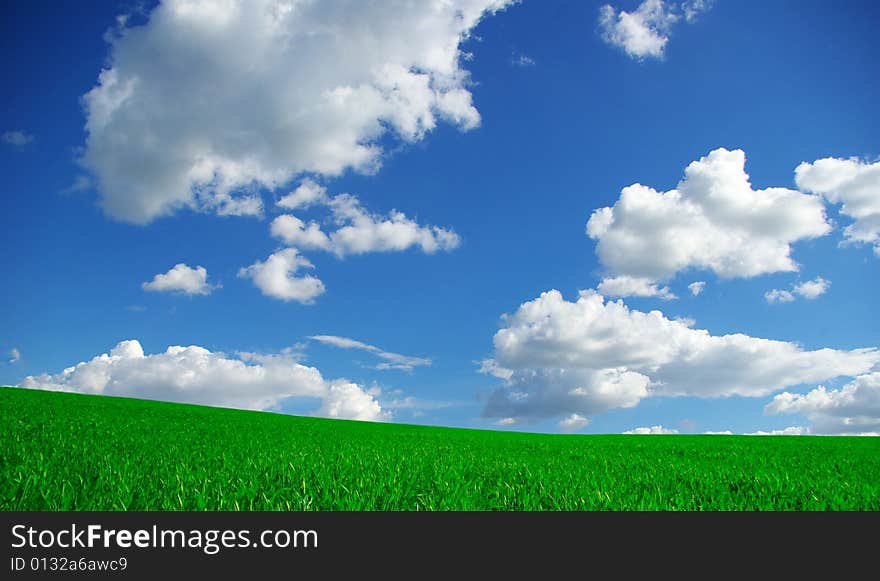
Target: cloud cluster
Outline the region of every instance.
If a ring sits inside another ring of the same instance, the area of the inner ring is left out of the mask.
[[[880,434],[880,372],[872,372],[857,377],[841,389],[829,390],[822,385],[805,394],[786,392],[777,395],[763,410],[768,414],[803,414],[810,420],[812,433],[831,434]]]
[[[402,251],[412,247],[416,247],[429,254],[442,250],[452,250],[460,245],[460,238],[454,231],[436,226],[421,226],[401,212],[393,211],[387,216],[372,214],[364,208],[357,197],[349,194],[341,194],[331,197],[327,196],[326,189],[306,179],[295,191],[279,200],[277,206],[287,209],[307,208],[317,204],[329,208],[336,229],[327,234],[316,221],[305,222],[292,214],[283,214],[274,219],[270,226],[271,234],[288,245],[303,249],[329,251],[340,257],[375,252]]]
[[[504,8],[512,0],[437,0],[429,2],[337,0],[316,2],[217,0],[163,0],[140,26],[126,26],[126,18],[110,35],[111,55],[95,86],[82,98],[87,117],[84,165],[95,175],[103,209],[117,219],[142,224],[184,208],[231,214],[256,214],[262,210],[257,188],[275,189],[304,172],[334,176],[349,169],[372,173],[381,164],[388,135],[404,142],[417,142],[443,121],[466,131],[480,124],[480,116],[473,103],[468,72],[461,67],[461,43],[484,16]]]
[[[856,159],[823,158],[812,163],[803,162],[795,169],[795,182],[801,190],[823,195],[830,203],[841,204],[840,213],[852,219],[852,223],[844,228],[844,238],[847,243],[873,244],[875,254],[880,258],[880,161],[869,164]]]
[[[581,291],[576,302],[566,301],[560,293],[553,289],[520,306],[515,313],[503,317],[503,326],[494,336],[494,355],[490,363],[484,361],[483,370],[505,378],[505,384],[491,393],[483,412],[483,416],[541,419],[577,413],[586,417],[610,409],[636,406],[644,397],[659,395],[707,397],[764,396],[791,386],[866,373],[880,361],[880,351],[875,349],[837,350],[832,349],[806,350],[793,343],[752,337],[744,334],[712,335],[707,331],[693,328],[691,321],[667,319],[660,311],[643,312],[629,309],[622,301],[608,301],[594,290]]]
[[[177,292],[189,295],[207,295],[220,286],[207,283],[207,270],[202,266],[190,267],[184,263],[178,263],[166,272],[155,275],[151,281],[142,283],[142,288],[147,291],[160,292]]]
[[[593,211],[586,228],[587,235],[597,241],[596,252],[610,277],[626,277],[642,280],[644,285],[672,278],[679,272],[688,269],[709,269],[722,278],[753,277],[761,274],[797,270],[798,266],[791,258],[791,245],[796,242],[825,235],[830,231],[821,197],[783,188],[752,189],[745,167],[745,154],[740,150],[729,151],[721,147],[686,167],[684,178],[675,189],[663,193],[638,183],[623,189],[616,204]]]
[[[297,397],[321,399],[322,403],[316,414],[328,417],[368,420],[386,420],[388,415],[371,395],[355,384],[342,380],[326,381],[316,368],[304,366],[289,354],[260,355],[241,353],[234,357],[197,346],[171,346],[163,353],[146,355],[137,339],[119,342],[111,351],[65,369],[60,373],[25,377],[20,387],[94,394],[99,394],[258,410],[276,409],[285,399]]]
[[[599,23],[602,38],[606,43],[624,50],[631,58],[642,59],[649,57],[661,59],[669,39],[672,26],[683,18],[688,22],[692,22],[703,12],[711,7],[712,0],[689,0],[679,3],[673,1],[655,0],[644,0],[634,12],[627,12],[606,4],[600,8]]]
[[[313,304],[315,298],[325,292],[325,286],[321,280],[311,275],[295,276],[302,268],[313,268],[312,262],[300,255],[296,248],[287,248],[273,253],[264,261],[257,261],[252,265],[239,269],[238,278],[250,278],[264,295],[285,301],[296,301],[303,304]]]
[[[293,300],[305,304],[312,304],[315,298],[326,291],[321,280],[312,275],[295,276],[300,268],[313,268],[312,263],[301,254],[301,250],[319,250],[333,253],[337,258],[368,253],[402,251],[415,247],[430,255],[441,250],[447,251],[458,247],[461,239],[454,231],[436,226],[422,226],[400,212],[392,211],[388,217],[368,212],[357,197],[346,193],[328,196],[325,188],[306,178],[296,189],[278,200],[275,205],[286,210],[303,211],[315,206],[329,209],[329,221],[336,229],[327,233],[316,220],[305,221],[290,213],[279,215],[270,223],[270,233],[289,247],[272,253],[264,262],[259,261],[239,271],[239,278],[251,278],[264,295],[287,301]]]
[[[431,365],[431,359],[403,355],[396,353],[385,351],[375,346],[349,338],[329,335],[317,335],[308,337],[309,339],[325,344],[346,349],[359,349],[370,353],[383,360],[383,362],[377,365],[375,369],[382,370],[395,369],[409,371],[418,366],[424,366]]]
[[[770,304],[779,303],[792,302],[796,300],[796,295],[804,298],[808,300],[812,300],[817,298],[826,292],[831,287],[831,282],[821,277],[817,277],[812,280],[794,284],[791,291],[780,289],[773,289],[765,293],[765,300]]]

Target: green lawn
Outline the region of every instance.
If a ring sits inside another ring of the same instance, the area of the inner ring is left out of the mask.
[[[0,387],[0,510],[839,510],[880,510],[880,437],[815,437],[546,435],[329,420],[127,399]]]

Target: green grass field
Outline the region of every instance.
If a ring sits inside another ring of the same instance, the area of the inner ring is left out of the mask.
[[[27,510],[880,510],[880,438],[816,437],[546,435],[329,420],[118,398],[0,387],[0,510]]]

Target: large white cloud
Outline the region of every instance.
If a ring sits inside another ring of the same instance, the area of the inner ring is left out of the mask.
[[[832,349],[806,350],[793,343],[757,338],[742,334],[711,335],[708,331],[692,328],[690,321],[669,319],[659,311],[643,312],[629,309],[622,301],[609,301],[594,291],[581,291],[576,302],[566,301],[558,291],[552,290],[520,306],[515,313],[503,316],[503,327],[494,335],[494,359],[483,364],[484,371],[505,379],[505,385],[491,393],[483,413],[487,417],[521,417],[539,419],[576,413],[587,416],[614,408],[635,406],[643,398],[654,395],[707,397],[764,396],[784,388],[840,376],[854,376],[867,372],[880,361],[880,351],[875,349],[837,350]]]
[[[859,376],[840,389],[830,390],[820,386],[805,394],[786,392],[777,395],[764,409],[766,414],[803,414],[810,420],[812,433],[831,434],[880,434],[880,371]]]
[[[672,0],[644,0],[634,12],[619,10],[610,5],[604,5],[600,8],[599,23],[601,34],[604,41],[623,50],[631,57],[637,59],[650,58],[662,58],[669,39],[672,26],[683,17],[688,22],[693,22],[699,14],[710,8],[712,0],[689,0],[679,3]]]
[[[348,255],[375,252],[402,251],[412,247],[416,247],[429,254],[442,250],[452,250],[460,244],[460,238],[454,231],[436,226],[421,226],[401,212],[393,211],[387,216],[372,214],[364,208],[357,197],[349,194],[340,194],[329,198],[323,188],[306,179],[295,191],[279,200],[277,205],[287,209],[306,208],[310,206],[319,205],[329,208],[336,229],[328,234],[313,220],[307,223],[292,214],[283,214],[274,219],[270,226],[272,235],[297,248],[330,251],[340,257]]]
[[[142,283],[142,288],[147,291],[162,292],[178,292],[189,295],[207,295],[220,286],[207,283],[207,270],[202,266],[190,267],[184,263],[178,263],[166,272],[155,275],[151,281]]]
[[[316,368],[303,365],[287,354],[261,355],[241,353],[231,356],[196,346],[171,346],[163,353],[146,355],[137,339],[121,342],[107,354],[103,354],[65,369],[60,373],[25,377],[20,387],[94,394],[113,395],[187,403],[260,410],[277,408],[284,400],[295,397],[318,398],[323,402],[316,414],[331,417],[365,420],[380,420],[389,417],[371,395],[355,384],[342,380],[326,381]]]
[[[87,138],[83,162],[95,174],[104,210],[118,219],[142,224],[185,207],[235,214],[257,214],[262,206],[252,187],[276,188],[303,172],[337,176],[348,169],[369,173],[378,168],[384,154],[383,137],[390,134],[406,142],[416,142],[443,120],[465,131],[480,124],[480,116],[471,99],[468,72],[462,68],[460,45],[483,16],[505,7],[511,0],[362,1],[358,0],[295,1],[291,0],[162,0],[142,26],[121,27],[112,34],[110,58],[95,87],[84,95]]]
[[[802,163],[795,169],[795,180],[800,189],[822,195],[832,203],[841,204],[840,213],[852,219],[852,223],[845,227],[844,234],[846,242],[874,244],[874,253],[880,257],[880,162],[868,163],[855,159],[824,158],[811,163]]]
[[[313,268],[312,263],[304,257],[299,254],[296,248],[287,248],[273,253],[264,261],[257,261],[253,264],[239,270],[238,277],[243,278],[250,278],[263,294],[286,302],[291,300],[306,304],[312,304],[315,298],[325,292],[325,287],[321,280],[311,275],[295,276],[301,268]]]
[[[597,254],[611,277],[627,276],[654,281],[666,280],[687,269],[706,269],[726,278],[754,276],[767,273],[798,270],[798,266],[791,257],[791,245],[796,242],[825,235],[830,231],[821,197],[783,188],[752,189],[745,167],[744,151],[720,148],[687,166],[684,178],[675,189],[663,193],[638,183],[624,188],[615,205],[594,210],[587,224],[586,233],[597,242]]]

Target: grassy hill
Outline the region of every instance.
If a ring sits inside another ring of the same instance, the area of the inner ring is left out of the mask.
[[[330,420],[119,398],[0,387],[0,510],[880,510],[880,438],[814,437],[547,435]]]

